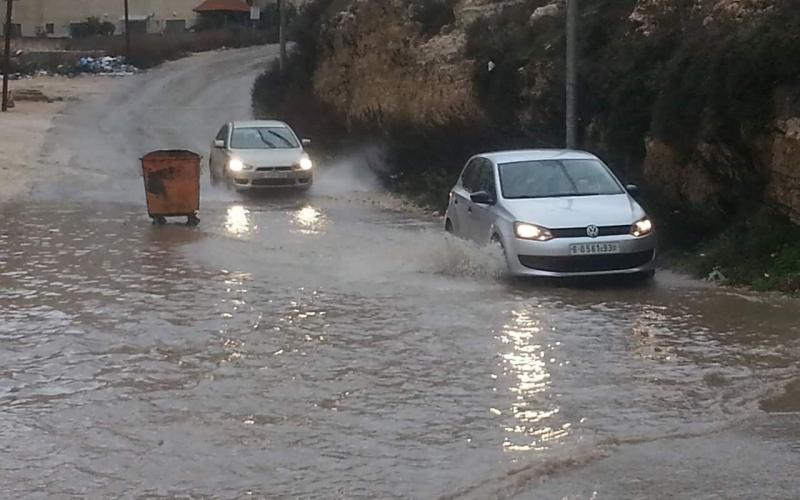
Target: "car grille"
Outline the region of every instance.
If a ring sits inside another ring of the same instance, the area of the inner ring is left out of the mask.
[[[252,186],[290,186],[295,185],[295,180],[291,178],[266,178],[264,179],[256,179],[252,180]]]
[[[621,254],[581,256],[561,256],[557,257],[545,256],[519,256],[519,260],[522,265],[529,268],[542,271],[568,273],[593,272],[609,271],[630,269],[642,266],[653,260],[654,256],[654,250],[640,252]]]
[[[292,171],[294,167],[288,166],[282,166],[278,167],[260,167],[256,169],[256,171],[261,172],[271,172],[288,171]]]
[[[582,227],[580,228],[572,228],[550,229],[551,234],[555,238],[574,238],[587,237],[587,227]],[[622,226],[606,226],[598,227],[599,232],[598,236],[608,236],[625,235],[630,234],[631,229],[631,225],[626,225]]]

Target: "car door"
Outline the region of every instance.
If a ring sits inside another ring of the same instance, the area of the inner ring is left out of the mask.
[[[478,203],[471,202],[468,212],[470,216],[471,223],[472,239],[481,244],[485,244],[490,241],[492,234],[491,234],[494,222],[494,204]],[[489,194],[492,200],[497,200],[497,194],[494,164],[488,159],[482,158],[476,169],[475,190],[472,192],[483,191]]]
[[[226,123],[219,131],[215,137],[214,142],[221,140],[225,143],[223,148],[215,147],[217,146],[212,142],[209,160],[210,169],[215,173],[211,174],[220,179],[224,177],[225,169],[225,164],[227,160],[226,150],[228,143],[228,139],[230,126]]]
[[[476,179],[477,167],[480,162],[480,158],[472,158],[466,165],[456,185],[451,191],[450,206],[448,210],[455,234],[464,238],[471,238],[471,229],[470,222],[471,213],[469,212],[471,204],[470,194],[475,187],[474,181]]]

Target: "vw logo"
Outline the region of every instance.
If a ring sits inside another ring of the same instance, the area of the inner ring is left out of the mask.
[[[589,225],[586,229],[586,234],[591,238],[597,238],[599,235],[599,228],[595,225]]]

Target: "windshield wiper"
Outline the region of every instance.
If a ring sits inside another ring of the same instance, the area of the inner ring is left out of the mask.
[[[262,131],[258,131],[259,135],[262,142],[267,145],[270,149],[276,149],[276,145],[271,142],[265,138]]]
[[[295,146],[292,142],[287,139],[279,134],[269,129],[268,133],[274,136],[279,138],[281,140],[291,148],[294,148]]]
[[[557,193],[553,194],[541,195],[525,196],[509,197],[509,199],[540,199],[551,198],[574,197],[601,196],[606,195],[617,194],[621,193],[598,193],[594,192],[592,193]]]

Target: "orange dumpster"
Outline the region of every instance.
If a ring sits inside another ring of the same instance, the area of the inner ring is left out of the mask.
[[[163,150],[150,153],[141,158],[148,213],[155,223],[163,225],[166,221],[165,217],[176,216],[186,216],[188,225],[195,225],[199,222],[196,213],[199,209],[200,187],[200,164],[201,156],[189,151],[179,150]]]

